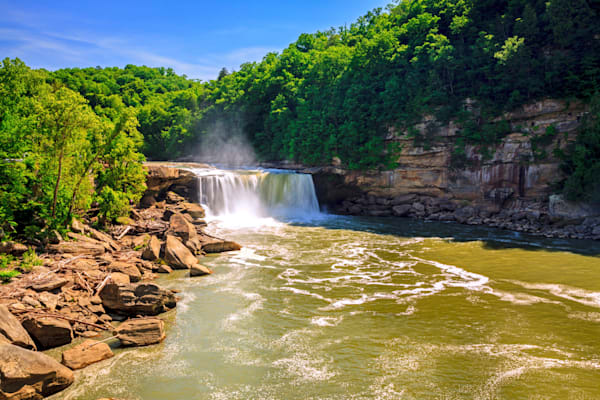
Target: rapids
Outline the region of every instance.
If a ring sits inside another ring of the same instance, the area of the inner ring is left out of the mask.
[[[161,345],[137,349],[117,350],[114,358],[78,372],[74,386],[54,398],[93,400],[102,397],[156,400],[199,399],[600,399],[600,248],[596,242],[539,239],[507,231],[405,219],[345,217],[319,214],[310,176],[268,171],[199,171],[202,201],[208,208],[209,231],[239,242],[245,247],[239,252],[204,258],[202,262],[216,271],[213,276],[190,279],[180,272],[161,279],[161,284],[182,291],[177,311],[167,314],[167,340]]]

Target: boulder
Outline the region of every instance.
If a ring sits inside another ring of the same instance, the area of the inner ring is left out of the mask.
[[[188,269],[197,264],[198,260],[182,242],[176,237],[168,234],[164,247],[164,259],[168,265],[175,269]]]
[[[71,229],[72,231],[80,234],[84,234],[86,231],[86,225],[85,225],[80,221],[74,218],[73,219],[71,225]]]
[[[161,319],[155,318],[139,318],[135,319],[131,319],[124,322],[116,329],[115,334],[123,346],[144,346],[159,343],[165,339],[164,323]]]
[[[99,294],[105,309],[115,312],[128,315],[156,315],[175,307],[176,301],[173,291],[165,290],[154,284],[148,283],[143,283],[123,285],[112,283],[108,283],[102,289]]]
[[[157,272],[160,273],[164,273],[168,274],[173,272],[173,269],[167,265],[160,263],[162,264],[158,264],[156,273]]]
[[[185,202],[185,199],[181,196],[173,192],[168,192],[166,195],[165,199],[168,205],[169,204],[177,204]]]
[[[160,258],[161,243],[159,239],[155,236],[151,236],[142,254],[142,258],[150,261],[154,261]]]
[[[241,247],[238,243],[231,241],[227,241],[216,237],[210,236],[206,234],[202,234],[198,236],[198,238],[201,244],[201,250],[206,253],[217,253],[231,251],[236,251],[241,249]]]
[[[200,219],[205,217],[205,211],[201,205],[194,203],[184,202],[179,205],[179,207],[182,212],[187,214],[191,216],[192,218],[196,219]]]
[[[16,317],[11,313],[5,305],[0,305],[0,336],[4,337],[9,343],[28,349],[36,350],[36,347],[32,339]]]
[[[233,251],[237,251],[241,249],[241,245],[237,243],[232,241],[217,240],[215,241],[207,242],[203,242],[201,248],[203,252],[208,253],[217,253]]]
[[[176,213],[171,216],[169,221],[170,227],[166,234],[170,235],[175,236],[180,238],[184,243],[188,241],[193,240],[197,237],[197,233],[196,229],[181,213]]]
[[[69,322],[65,320],[52,317],[45,317],[33,315],[29,315],[23,320],[22,324],[25,329],[36,342],[38,349],[42,350],[61,346],[70,343],[73,338],[73,334],[71,326]]]
[[[112,272],[110,275],[110,280],[112,283],[119,284],[131,284],[129,275],[119,272]]]
[[[411,204],[403,204],[395,206],[392,209],[395,216],[402,217],[407,216],[412,208]]]
[[[16,256],[20,256],[28,250],[27,246],[23,245],[23,244],[11,241],[7,241],[5,242],[0,242],[0,254],[4,253],[5,254],[11,254]]]
[[[135,236],[132,240],[132,246],[137,250],[142,248],[147,244],[151,237],[147,234],[146,234],[139,236]]]
[[[28,350],[9,344],[0,344],[0,399],[23,400],[39,400],[65,389],[73,383],[74,375],[72,371],[45,354]]]
[[[30,287],[37,292],[47,292],[56,290],[60,288],[68,283],[67,279],[61,277],[54,273],[51,273],[34,280]]]
[[[108,344],[88,339],[76,346],[63,352],[62,355],[62,364],[73,370],[81,369],[87,366],[113,357],[114,355]]]
[[[54,311],[56,308],[58,304],[59,297],[58,295],[47,292],[42,292],[39,296],[39,300],[45,308],[49,309],[50,311]]]
[[[475,215],[476,212],[474,208],[475,207],[467,206],[459,209],[454,212],[454,216],[457,222],[461,223],[465,223],[465,222]]]
[[[125,262],[115,261],[108,266],[108,271],[122,273],[130,277],[129,278],[130,282],[137,282],[141,280],[141,274],[139,270],[136,265]]]
[[[197,265],[193,265],[190,269],[190,275],[191,277],[200,276],[211,274],[213,273],[213,271],[207,267],[204,266],[200,264],[195,264]]]

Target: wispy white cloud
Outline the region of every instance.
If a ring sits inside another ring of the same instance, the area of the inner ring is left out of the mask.
[[[173,68],[177,73],[186,75],[191,78],[206,80],[215,78],[221,68],[235,69],[245,62],[260,60],[266,54],[277,49],[267,46],[240,48],[221,53],[212,53],[183,60],[177,57],[166,55],[160,50],[151,49],[139,43],[153,40],[126,39],[81,32],[58,32],[46,29],[39,30],[30,24],[15,24],[21,14],[13,13],[10,17],[12,28],[0,28],[0,52],[3,57],[19,57],[32,66],[50,69],[67,67],[102,66],[122,66],[126,64],[136,64],[154,67],[161,66]]]

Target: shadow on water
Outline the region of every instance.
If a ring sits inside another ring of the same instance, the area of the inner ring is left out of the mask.
[[[378,217],[346,216],[327,214],[323,214],[309,219],[282,219],[294,226],[322,227],[328,229],[338,229],[359,231],[377,234],[391,235],[406,238],[437,238],[454,242],[468,242],[479,241],[483,243],[484,248],[490,250],[513,249],[523,249],[533,251],[545,251],[568,252],[583,255],[600,257],[600,242],[591,240],[582,240],[551,238],[547,238],[519,232],[490,227],[464,225],[452,222],[427,221],[396,217]]]

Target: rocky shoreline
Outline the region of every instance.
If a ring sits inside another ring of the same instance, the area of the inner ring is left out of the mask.
[[[194,191],[190,189],[191,176],[184,170],[159,166],[149,166],[148,189],[139,208],[132,210],[130,217],[104,231],[93,228],[90,221],[74,220],[66,239],[55,233],[52,242],[38,245],[40,265],[33,267],[0,288],[0,399],[22,400],[43,398],[65,389],[75,381],[73,371],[114,356],[107,340],[120,347],[143,346],[159,343],[165,338],[164,322],[157,316],[175,308],[178,300],[176,291],[164,289],[152,282],[160,274],[170,273],[174,270],[188,270],[190,278],[213,273],[200,263],[198,257],[210,253],[239,250],[239,244],[211,236],[205,232],[204,211],[194,200]],[[75,338],[86,338],[84,342],[63,351],[61,363],[40,351],[70,344]],[[1,251],[18,257],[28,249],[26,245],[4,242]]]
[[[549,204],[521,201],[513,208],[504,208],[499,204],[474,204],[463,201],[412,194],[408,194],[394,197],[378,197],[366,194],[348,199],[333,208],[334,212],[345,215],[360,215],[382,217],[390,216],[411,218],[434,221],[451,222],[470,225],[481,225],[531,234],[551,238],[562,238],[600,240],[600,216],[586,216],[575,213],[563,215],[562,211],[577,206],[570,206],[565,200],[558,196],[552,198]]]

